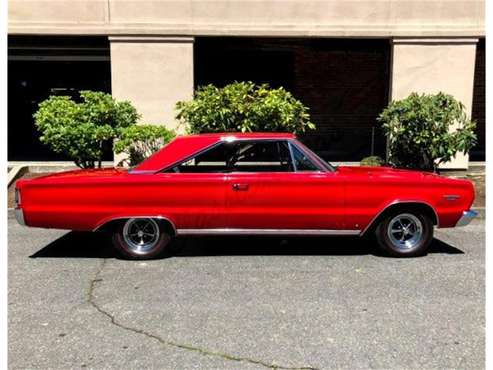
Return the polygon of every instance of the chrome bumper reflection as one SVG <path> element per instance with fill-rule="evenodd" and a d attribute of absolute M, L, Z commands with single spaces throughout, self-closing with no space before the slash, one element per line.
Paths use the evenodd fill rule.
<path fill-rule="evenodd" d="M 23 212 L 21 208 L 16 208 L 15 211 L 15 217 L 17 221 L 19 224 L 24 226 L 26 225 L 25 222 Z"/>
<path fill-rule="evenodd" d="M 477 212 L 472 210 L 467 210 L 469 211 L 464 211 L 462 216 L 461 217 L 458 221 L 456 225 L 456 227 L 465 226 L 469 224 L 478 214 Z"/>

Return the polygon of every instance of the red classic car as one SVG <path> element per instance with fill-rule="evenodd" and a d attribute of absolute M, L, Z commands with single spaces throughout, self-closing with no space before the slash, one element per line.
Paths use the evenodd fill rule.
<path fill-rule="evenodd" d="M 474 188 L 470 181 L 446 178 L 435 174 L 382 167 L 335 167 L 321 159 L 290 134 L 267 133 L 241 134 L 226 133 L 180 136 L 134 169 L 107 169 L 70 171 L 16 182 L 16 216 L 19 223 L 29 226 L 77 230 L 104 230 L 113 232 L 114 247 L 126 257 L 140 259 L 151 258 L 167 250 L 170 241 L 174 236 L 220 234 L 257 235 L 363 235 L 375 234 L 379 245 L 390 254 L 396 256 L 417 256 L 425 253 L 433 237 L 434 225 L 443 228 L 467 225 L 476 214 L 470 208 L 474 199 Z"/>

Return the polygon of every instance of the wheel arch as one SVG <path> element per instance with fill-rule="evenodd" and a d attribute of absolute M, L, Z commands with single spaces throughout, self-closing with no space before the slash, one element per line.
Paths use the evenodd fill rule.
<path fill-rule="evenodd" d="M 175 224 L 168 218 L 163 216 L 149 215 L 142 216 L 142 215 L 137 216 L 130 215 L 126 216 L 118 216 L 109 218 L 102 221 L 91 231 L 111 231 L 113 230 L 122 223 L 129 219 L 136 218 L 150 218 L 156 220 L 159 224 L 163 225 L 172 236 L 177 236 L 177 230 Z"/>
<path fill-rule="evenodd" d="M 426 215 L 429 216 L 433 223 L 433 225 L 439 226 L 439 219 L 438 215 L 436 211 L 432 205 L 425 201 L 415 200 L 410 200 L 408 201 L 395 201 L 389 204 L 382 209 L 369 223 L 366 227 L 361 233 L 361 237 L 362 236 L 373 231 L 382 219 L 386 217 L 389 213 L 398 210 L 415 210 L 420 211 Z"/>

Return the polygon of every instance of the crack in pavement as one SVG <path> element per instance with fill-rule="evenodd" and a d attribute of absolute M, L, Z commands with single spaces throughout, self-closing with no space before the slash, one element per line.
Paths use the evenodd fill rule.
<path fill-rule="evenodd" d="M 111 323 L 112 324 L 124 330 L 137 334 L 143 335 L 150 339 L 157 340 L 160 344 L 186 350 L 195 352 L 205 356 L 212 356 L 219 357 L 226 360 L 241 362 L 246 362 L 272 369 L 295 370 L 316 370 L 318 369 L 310 366 L 295 367 L 283 366 L 273 363 L 269 363 L 264 361 L 217 352 L 194 346 L 164 339 L 157 335 L 138 328 L 131 327 L 118 321 L 115 316 L 98 305 L 95 299 L 94 293 L 97 283 L 102 281 L 100 275 L 106 265 L 106 259 L 103 259 L 96 273 L 90 283 L 87 295 L 87 302 L 95 308 L 100 313 L 110 319 Z"/>

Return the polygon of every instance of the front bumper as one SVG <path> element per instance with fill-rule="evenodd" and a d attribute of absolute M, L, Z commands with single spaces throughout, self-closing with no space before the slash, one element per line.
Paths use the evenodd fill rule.
<path fill-rule="evenodd" d="M 23 212 L 21 208 L 15 208 L 15 217 L 18 223 L 21 225 L 25 226 L 26 224 L 24 218 Z"/>
<path fill-rule="evenodd" d="M 458 221 L 456 225 L 456 227 L 459 227 L 468 225 L 478 214 L 477 212 L 472 210 L 467 210 L 469 211 L 464 211 L 461 217 Z"/>

